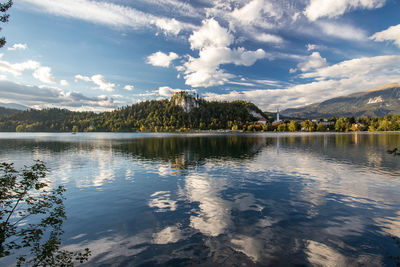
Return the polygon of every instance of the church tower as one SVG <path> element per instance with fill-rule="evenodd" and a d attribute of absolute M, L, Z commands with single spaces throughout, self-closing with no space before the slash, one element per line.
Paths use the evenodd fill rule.
<path fill-rule="evenodd" d="M 279 112 L 279 108 L 277 108 L 277 116 L 276 121 L 279 122 L 280 122 Z"/>

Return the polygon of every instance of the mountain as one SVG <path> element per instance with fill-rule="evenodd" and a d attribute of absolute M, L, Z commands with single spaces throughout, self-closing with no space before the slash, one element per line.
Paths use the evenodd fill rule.
<path fill-rule="evenodd" d="M 298 108 L 292 108 L 281 111 L 282 115 L 287 117 L 312 119 L 319 118 L 326 118 L 335 116 L 344 117 L 354 116 L 355 117 L 367 116 L 374 117 L 382 117 L 391 114 L 400 114 L 400 84 L 390 84 L 385 86 L 356 93 L 346 96 L 333 98 L 320 103 L 313 104 Z"/>
<path fill-rule="evenodd" d="M 10 115 L 20 112 L 20 110 L 8 108 L 2 107 L 0 105 L 0 117 L 7 116 L 5 115 Z"/>
<path fill-rule="evenodd" d="M 26 106 L 20 104 L 12 103 L 4 103 L 0 102 L 0 107 L 9 108 L 7 109 L 23 110 L 29 110 L 30 108 Z"/>

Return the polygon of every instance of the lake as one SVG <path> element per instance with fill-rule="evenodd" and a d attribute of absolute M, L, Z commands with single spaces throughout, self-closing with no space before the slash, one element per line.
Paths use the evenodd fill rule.
<path fill-rule="evenodd" d="M 42 159 L 50 170 L 49 177 L 53 185 L 63 185 L 67 188 L 65 204 L 68 218 L 64 224 L 63 246 L 73 251 L 87 247 L 93 251 L 88 266 L 152 266 L 159 265 L 182 266 L 194 265 L 211 266 L 283 266 L 291 265 L 360 266 L 394 266 L 396 261 L 390 256 L 400 256 L 400 249 L 391 236 L 400 237 L 400 158 L 387 153 L 387 149 L 400 148 L 400 133 L 370 134 L 304 134 L 154 134 L 122 133 L 34 134 L 0 133 L 0 161 L 14 162 L 18 168 L 32 164 L 34 159 Z M 12 264 L 9 258 L 0 261 L 0 265 Z"/>

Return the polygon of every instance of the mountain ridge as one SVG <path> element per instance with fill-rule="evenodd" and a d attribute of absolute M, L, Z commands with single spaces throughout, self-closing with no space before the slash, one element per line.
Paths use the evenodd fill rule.
<path fill-rule="evenodd" d="M 295 118 L 303 118 L 307 119 L 324 118 L 336 116 L 342 117 L 346 116 L 363 117 L 361 116 L 378 117 L 382 117 L 391 114 L 400 114 L 400 84 L 395 83 L 384 86 L 355 93 L 348 95 L 329 99 L 319 103 L 316 103 L 301 107 L 295 108 L 291 108 L 281 111 L 282 115 Z"/>

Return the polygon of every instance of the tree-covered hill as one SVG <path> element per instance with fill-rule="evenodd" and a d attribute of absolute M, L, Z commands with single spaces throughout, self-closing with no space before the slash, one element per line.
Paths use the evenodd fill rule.
<path fill-rule="evenodd" d="M 0 117 L 2 117 L 6 115 L 9 115 L 14 114 L 19 112 L 20 110 L 8 108 L 2 107 L 0 107 Z"/>
<path fill-rule="evenodd" d="M 230 129 L 235 126 L 240 129 L 242 125 L 256 120 L 261 116 L 265 116 L 259 108 L 253 104 L 245 101 L 223 102 L 209 102 L 202 99 L 198 99 L 198 107 L 194 108 L 189 112 L 185 112 L 183 108 L 174 104 L 173 101 L 165 100 L 156 100 L 148 101 L 117 109 L 111 112 L 96 113 L 90 112 L 75 112 L 64 109 L 59 109 L 29 110 L 5 116 L 0 119 L 0 131 L 55 132 L 82 131 L 108 131 L 119 132 L 142 131 L 171 131 L 191 129 Z"/>

